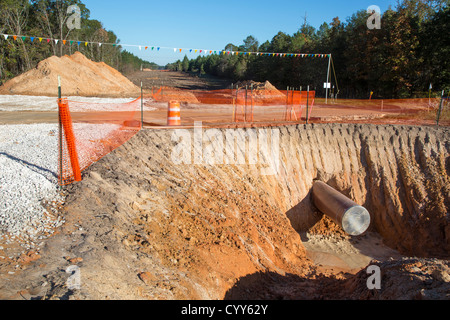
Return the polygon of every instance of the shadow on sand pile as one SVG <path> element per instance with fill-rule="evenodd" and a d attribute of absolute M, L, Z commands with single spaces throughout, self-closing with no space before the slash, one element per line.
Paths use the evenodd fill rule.
<path fill-rule="evenodd" d="M 275 128 L 280 133 L 280 169 L 278 175 L 266 176 L 260 174 L 259 165 L 175 165 L 170 157 L 177 141 L 172 141 L 172 131 L 144 130 L 85 172 L 84 181 L 69 188 L 66 220 L 81 226 L 83 231 L 73 233 L 68 255 L 82 257 L 83 285 L 78 297 L 90 299 L 217 299 L 230 298 L 287 299 L 432 298 L 444 298 L 448 285 L 448 263 L 426 257 L 448 258 L 450 230 L 448 220 L 449 207 L 450 133 L 449 129 L 358 125 L 304 125 Z M 371 232 L 378 232 L 386 244 L 404 254 L 419 256 L 423 258 L 374 262 L 383 269 L 383 289 L 377 292 L 369 291 L 366 286 L 367 273 L 363 270 L 356 274 L 320 271 L 308 258 L 299 233 L 320 227 L 324 220 L 311 205 L 309 193 L 315 178 L 330 184 L 370 210 L 373 221 Z M 433 283 L 418 297 L 425 277 Z M 61 288 L 52 292 L 56 296 L 66 294 Z M 327 228 L 338 232 L 339 227 L 328 224 Z M 413 275 L 416 281 L 408 282 Z"/>

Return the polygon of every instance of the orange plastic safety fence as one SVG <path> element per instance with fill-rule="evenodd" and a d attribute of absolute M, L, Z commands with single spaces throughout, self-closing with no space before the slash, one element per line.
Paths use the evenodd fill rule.
<path fill-rule="evenodd" d="M 188 105 L 194 108 L 198 106 L 200 111 L 202 105 L 213 106 L 223 106 L 230 105 L 232 112 L 227 122 L 241 122 L 272 121 L 299 121 L 303 118 L 307 117 L 306 112 L 302 115 L 303 111 L 307 109 L 307 103 L 309 107 L 308 111 L 310 116 L 315 97 L 315 91 L 296 91 L 292 90 L 282 91 L 274 89 L 248 88 L 243 87 L 239 88 L 207 91 L 197 90 L 184 90 L 166 87 L 152 88 L 152 93 L 150 97 L 155 103 L 167 103 L 174 100 L 180 102 L 184 108 Z M 191 113 L 194 112 L 191 107 Z"/>
<path fill-rule="evenodd" d="M 140 98 L 128 103 L 94 103 L 70 101 L 66 99 L 58 100 L 60 116 L 59 153 L 59 181 L 60 185 L 67 185 L 81 180 L 81 172 L 100 159 L 112 151 L 126 142 L 138 132 L 141 128 L 141 122 L 137 120 L 138 116 L 137 112 L 140 105 Z"/>
<path fill-rule="evenodd" d="M 196 121 L 214 124 L 246 123 L 261 122 L 317 122 L 347 122 L 405 124 L 436 124 L 436 117 L 441 99 L 426 98 L 416 99 L 341 99 L 335 95 L 333 91 L 329 91 L 327 98 L 317 96 L 315 91 L 308 91 L 288 90 L 278 90 L 273 87 L 252 86 L 236 87 L 232 89 L 216 90 L 187 90 L 165 87 L 152 89 L 149 106 L 154 103 L 158 109 L 160 103 L 166 103 L 172 100 L 181 102 L 182 125 L 192 125 Z M 440 125 L 450 125 L 450 117 L 449 102 L 447 98 L 444 102 L 440 117 Z M 166 120 L 153 118 L 150 122 L 163 125 Z"/>

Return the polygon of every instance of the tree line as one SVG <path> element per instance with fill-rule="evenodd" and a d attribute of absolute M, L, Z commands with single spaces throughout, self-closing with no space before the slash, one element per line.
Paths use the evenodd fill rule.
<path fill-rule="evenodd" d="M 0 84 L 16 76 L 33 68 L 41 61 L 53 55 L 58 56 L 70 55 L 77 51 L 83 53 L 87 58 L 97 62 L 102 61 L 122 72 L 129 72 L 141 68 L 156 68 L 155 64 L 145 61 L 126 51 L 120 45 L 120 41 L 113 31 L 105 30 L 101 21 L 90 19 L 90 10 L 79 0 L 0 0 L 0 34 L 21 35 L 63 40 L 75 40 L 72 44 L 67 41 L 65 45 L 62 41 L 57 42 L 35 41 L 31 44 L 29 39 L 24 40 L 19 37 L 15 40 L 0 38 Z M 76 26 L 69 28 L 68 22 L 73 16 L 75 12 L 79 18 L 79 28 Z M 100 46 L 94 45 L 84 46 L 84 41 L 114 44 L 116 46 L 108 45 Z M 68 11 L 69 6 L 75 5 L 79 8 L 77 12 Z M 83 41 L 81 45 L 77 44 L 78 40 Z"/>
<path fill-rule="evenodd" d="M 305 21 L 296 33 L 290 35 L 280 31 L 271 40 L 260 44 L 254 36 L 248 36 L 239 47 L 231 43 L 225 46 L 224 51 L 232 51 L 270 53 L 313 53 L 332 54 L 332 67 L 329 74 L 336 92 L 343 98 L 367 98 L 373 91 L 373 98 L 398 98 L 427 97 L 430 84 L 435 92 L 450 88 L 450 37 L 448 36 L 450 28 L 450 0 L 401 0 L 394 9 L 390 8 L 381 15 L 381 29 L 369 29 L 367 22 L 371 15 L 367 10 L 358 11 L 344 22 L 338 17 L 316 29 Z M 171 69 L 202 74 L 206 73 L 235 80 L 252 80 L 262 82 L 267 80 L 279 88 L 309 86 L 320 94 L 324 94 L 324 83 L 327 77 L 328 59 L 318 58 L 276 57 L 261 55 L 224 55 L 199 56 L 195 59 L 190 60 L 186 57 L 166 67 Z"/>

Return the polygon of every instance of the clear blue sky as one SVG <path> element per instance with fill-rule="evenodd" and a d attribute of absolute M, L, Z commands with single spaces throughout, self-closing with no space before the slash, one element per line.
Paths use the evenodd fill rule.
<path fill-rule="evenodd" d="M 82 0 L 91 13 L 90 18 L 100 20 L 106 29 L 114 31 L 119 38 L 122 44 L 216 50 L 222 50 L 229 42 L 239 46 L 247 36 L 252 35 L 261 43 L 271 39 L 280 31 L 291 35 L 299 29 L 303 22 L 306 13 L 308 23 L 317 29 L 324 22 L 330 23 L 334 17 L 339 17 L 343 21 L 359 10 L 365 10 L 371 5 L 378 5 L 383 13 L 389 6 L 396 7 L 397 0 L 347 0 L 343 1 L 335 0 L 286 0 L 282 1 L 252 0 L 161 0 L 157 1 L 151 0 Z M 125 49 L 146 60 L 155 62 L 162 65 L 182 59 L 187 52 L 175 53 L 170 49 L 154 52 L 125 47 Z M 195 54 L 188 54 L 188 58 L 196 58 Z"/>

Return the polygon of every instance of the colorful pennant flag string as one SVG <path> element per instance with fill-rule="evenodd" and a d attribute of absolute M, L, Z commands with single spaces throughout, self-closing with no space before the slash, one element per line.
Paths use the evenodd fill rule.
<path fill-rule="evenodd" d="M 251 56 L 281 57 L 312 58 L 329 58 L 332 54 L 322 54 L 300 53 L 278 53 L 256 52 L 229 51 L 223 50 L 198 49 L 188 48 L 159 47 L 153 46 L 135 45 L 111 43 L 90 42 L 86 41 L 53 39 L 49 38 L 17 35 L 0 34 L 0 40 L 2 35 L 6 42 L 11 36 L 16 42 L 18 38 L 25 42 L 29 38 L 32 44 L 36 38 L 41 43 L 43 39 L 46 39 L 47 43 L 53 42 L 57 44 L 61 41 L 63 45 L 70 43 L 70 45 L 76 43 L 79 47 L 83 42 L 86 48 L 90 44 L 99 46 L 110 45 L 113 47 L 119 46 L 124 47 L 134 47 L 142 51 L 142 47 L 146 50 L 151 49 L 151 51 L 165 49 L 172 49 L 174 53 L 179 52 L 179 53 L 186 52 L 193 53 L 191 52 L 207 55 L 217 54 L 222 55 Z"/>

